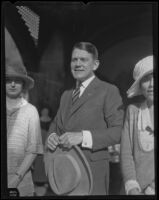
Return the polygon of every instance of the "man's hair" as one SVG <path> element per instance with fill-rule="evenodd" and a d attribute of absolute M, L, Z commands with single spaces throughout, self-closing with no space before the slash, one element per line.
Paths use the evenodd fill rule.
<path fill-rule="evenodd" d="M 88 53 L 92 54 L 93 58 L 96 60 L 98 60 L 98 51 L 96 47 L 94 47 L 96 46 L 89 42 L 80 42 L 76 43 L 73 47 L 73 50 L 76 48 L 87 51 Z"/>

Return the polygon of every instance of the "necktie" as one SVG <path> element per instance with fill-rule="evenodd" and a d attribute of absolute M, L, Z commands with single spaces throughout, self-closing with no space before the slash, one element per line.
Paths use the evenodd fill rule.
<path fill-rule="evenodd" d="M 78 86 L 74 91 L 72 97 L 72 104 L 73 104 L 78 100 L 80 92 L 80 86 Z"/>

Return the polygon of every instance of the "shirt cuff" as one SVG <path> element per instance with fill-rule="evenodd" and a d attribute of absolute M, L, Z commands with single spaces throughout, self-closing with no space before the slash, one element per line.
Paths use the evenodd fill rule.
<path fill-rule="evenodd" d="M 84 130 L 82 131 L 83 135 L 82 147 L 92 149 L 93 144 L 91 132 L 89 131 Z"/>
<path fill-rule="evenodd" d="M 127 195 L 128 195 L 130 190 L 135 188 L 139 189 L 140 193 L 141 191 L 141 189 L 138 182 L 135 180 L 128 180 L 125 184 L 125 190 Z"/>

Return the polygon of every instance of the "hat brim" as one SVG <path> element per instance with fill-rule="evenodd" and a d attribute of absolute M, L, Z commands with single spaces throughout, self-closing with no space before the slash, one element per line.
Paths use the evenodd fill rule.
<path fill-rule="evenodd" d="M 10 74 L 6 74 L 6 77 L 11 78 L 18 78 L 24 81 L 25 83 L 25 87 L 26 89 L 30 89 L 34 87 L 34 81 L 31 77 L 27 76 L 19 75 Z"/>
<path fill-rule="evenodd" d="M 127 94 L 128 98 L 131 98 L 135 96 L 142 95 L 142 93 L 140 87 L 140 82 L 143 77 L 153 72 L 153 68 L 152 70 L 150 70 L 145 73 L 140 77 L 136 80 L 135 81 L 132 85 L 127 91 Z"/>
<path fill-rule="evenodd" d="M 69 150 L 63 149 L 59 147 L 57 147 L 55 151 L 51 153 L 50 150 L 47 154 L 47 159 L 51 160 L 49 162 L 45 162 L 45 169 L 48 176 L 49 183 L 52 190 L 58 195 L 65 195 L 63 194 L 70 195 L 90 195 L 92 191 L 93 187 L 93 178 L 91 170 L 88 162 L 86 158 L 83 153 L 78 146 L 74 146 Z M 54 179 L 56 179 L 53 173 L 54 165 L 54 159 L 59 155 L 68 155 L 68 154 L 74 157 L 78 163 L 81 171 L 81 174 L 82 180 L 80 180 L 79 184 L 74 189 L 69 191 L 70 192 L 64 193 L 62 192 L 57 189 L 57 181 Z M 62 166 L 65 167 L 65 164 Z M 46 161 L 46 158 L 45 159 Z"/>

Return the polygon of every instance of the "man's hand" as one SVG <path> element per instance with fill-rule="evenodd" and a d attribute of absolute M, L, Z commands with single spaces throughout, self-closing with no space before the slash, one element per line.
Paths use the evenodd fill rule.
<path fill-rule="evenodd" d="M 81 144 L 83 140 L 83 133 L 81 132 L 67 132 L 65 133 L 59 137 L 60 144 L 64 147 L 69 148 L 70 148 L 75 145 Z"/>
<path fill-rule="evenodd" d="M 48 148 L 54 151 L 59 144 L 59 137 L 56 133 L 52 133 L 48 138 L 47 145 Z"/>

